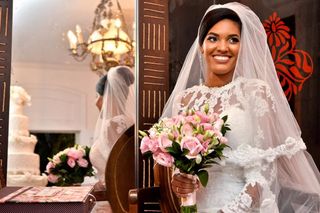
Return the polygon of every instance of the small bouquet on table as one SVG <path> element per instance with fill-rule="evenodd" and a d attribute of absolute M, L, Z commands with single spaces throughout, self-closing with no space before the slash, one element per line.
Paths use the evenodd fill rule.
<path fill-rule="evenodd" d="M 207 184 L 208 180 L 208 173 L 205 169 L 217 163 L 217 159 L 221 160 L 223 156 L 223 151 L 225 147 L 229 147 L 227 144 L 226 132 L 230 130 L 229 125 L 226 123 L 227 119 L 227 115 L 221 118 L 218 113 L 209 113 L 209 107 L 206 103 L 202 111 L 195 111 L 194 109 L 190 109 L 178 115 L 171 118 L 162 118 L 159 122 L 154 124 L 148 131 L 139 131 L 140 137 L 142 138 L 140 148 L 143 155 L 150 157 L 152 156 L 156 163 L 166 167 L 172 167 L 179 170 L 179 172 L 196 176 L 204 188 Z M 181 198 L 181 213 L 197 212 L 196 199 L 196 191 L 184 198 Z"/>
<path fill-rule="evenodd" d="M 46 172 L 48 175 L 48 181 L 53 185 L 59 186 L 63 186 L 80 185 L 84 180 L 84 176 L 94 176 L 94 171 L 91 163 L 89 157 L 90 149 L 91 148 L 87 146 L 83 147 L 77 144 L 73 147 L 67 148 L 64 150 L 59 152 L 51 158 L 48 158 L 49 162 L 46 167 Z"/>

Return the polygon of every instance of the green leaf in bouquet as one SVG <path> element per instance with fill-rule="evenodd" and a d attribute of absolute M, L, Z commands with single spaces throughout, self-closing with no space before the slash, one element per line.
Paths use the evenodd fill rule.
<path fill-rule="evenodd" d="M 194 160 L 192 160 L 188 167 L 187 172 L 187 173 L 191 173 L 189 172 L 193 171 L 194 165 L 195 167 L 196 161 Z"/>
<path fill-rule="evenodd" d="M 204 111 L 207 115 L 209 111 L 209 104 L 207 103 L 205 103 L 204 107 Z"/>
<path fill-rule="evenodd" d="M 181 160 L 177 160 L 175 161 L 175 165 L 181 172 L 185 172 L 186 173 L 188 166 L 184 163 L 185 162 Z"/>
<path fill-rule="evenodd" d="M 213 159 L 208 159 L 203 162 L 208 165 L 211 164 L 219 164 Z"/>
<path fill-rule="evenodd" d="M 216 137 L 212 137 L 210 146 L 208 147 L 210 148 L 218 144 L 219 144 L 219 142 L 217 138 Z"/>
<path fill-rule="evenodd" d="M 67 160 L 67 155 L 66 154 L 62 154 L 60 157 L 61 162 L 66 162 Z"/>
<path fill-rule="evenodd" d="M 143 156 L 148 158 L 152 156 L 152 152 L 150 151 L 148 151 L 144 153 L 143 152 Z"/>
<path fill-rule="evenodd" d="M 65 174 L 69 172 L 65 169 L 61 169 L 60 172 L 60 173 Z"/>
<path fill-rule="evenodd" d="M 227 133 L 225 132 L 232 130 L 230 129 L 228 124 L 224 124 L 221 128 L 221 132 L 223 136 Z"/>
<path fill-rule="evenodd" d="M 85 152 L 85 156 L 89 156 L 90 150 L 91 148 L 87 146 L 84 147 Z"/>
<path fill-rule="evenodd" d="M 175 141 L 172 142 L 172 147 L 175 151 L 175 153 L 181 153 L 181 149 L 180 144 Z"/>
<path fill-rule="evenodd" d="M 226 115 L 222 117 L 222 119 L 224 122 L 225 124 L 228 118 L 228 115 Z"/>
<path fill-rule="evenodd" d="M 207 171 L 205 170 L 201 170 L 195 175 L 197 175 L 199 179 L 201 184 L 202 184 L 202 186 L 206 187 L 207 183 L 208 183 L 208 179 L 209 175 Z"/>
<path fill-rule="evenodd" d="M 186 155 L 191 151 L 189 150 L 184 148 L 182 154 L 183 155 L 185 156 Z"/>

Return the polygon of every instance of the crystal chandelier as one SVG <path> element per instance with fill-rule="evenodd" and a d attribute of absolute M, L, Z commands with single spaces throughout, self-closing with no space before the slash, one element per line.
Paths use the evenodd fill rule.
<path fill-rule="evenodd" d="M 76 25 L 75 34 L 73 31 L 69 30 L 67 34 L 69 42 L 71 54 L 77 61 L 83 61 L 89 53 L 92 57 L 90 64 L 90 69 L 100 75 L 102 75 L 112 67 L 119 65 L 126 65 L 132 67 L 134 64 L 134 42 L 128 35 L 127 27 L 121 7 L 118 0 L 116 0 L 117 10 L 113 11 L 113 4 L 112 0 L 102 0 L 95 10 L 95 17 L 93 22 L 92 31 L 87 42 L 84 41 L 82 31 L 79 25 Z"/>

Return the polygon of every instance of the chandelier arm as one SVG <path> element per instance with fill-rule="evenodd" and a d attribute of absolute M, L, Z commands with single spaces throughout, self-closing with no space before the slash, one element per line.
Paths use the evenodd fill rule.
<path fill-rule="evenodd" d="M 71 54 L 76 61 L 81 62 L 87 57 L 88 53 L 86 51 L 85 53 L 80 55 L 72 53 L 73 54 Z"/>
<path fill-rule="evenodd" d="M 121 18 L 123 22 L 125 32 L 128 34 L 128 29 L 127 24 L 125 20 L 121 6 L 118 0 L 116 0 L 117 4 L 117 6 L 120 12 Z"/>

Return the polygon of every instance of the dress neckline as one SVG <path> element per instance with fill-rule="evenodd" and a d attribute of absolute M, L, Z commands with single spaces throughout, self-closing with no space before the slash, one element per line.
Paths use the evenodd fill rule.
<path fill-rule="evenodd" d="M 200 85 L 200 86 L 205 88 L 206 90 L 215 91 L 221 91 L 230 89 L 232 87 L 242 79 L 242 77 L 237 77 L 237 78 L 222 86 L 210 87 L 204 84 Z"/>

